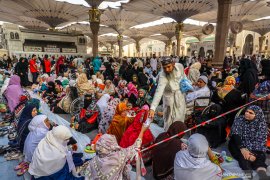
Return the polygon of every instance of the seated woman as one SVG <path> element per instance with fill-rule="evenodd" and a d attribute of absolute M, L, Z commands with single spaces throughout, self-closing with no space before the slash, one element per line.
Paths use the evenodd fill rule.
<path fill-rule="evenodd" d="M 235 88 L 235 86 L 236 82 L 234 77 L 230 76 L 229 76 L 225 79 L 224 84 L 222 87 L 218 87 L 217 90 L 218 97 L 222 100 L 221 104 L 223 109 L 223 112 L 226 112 L 236 108 L 244 104 L 244 100 L 243 102 L 241 95 L 241 92 Z M 238 112 L 234 112 L 232 113 L 227 115 L 228 121 L 229 126 L 232 126 L 234 118 L 237 113 Z"/>
<path fill-rule="evenodd" d="M 120 99 L 118 98 L 114 98 L 114 99 L 108 102 L 108 106 L 105 108 L 101 118 L 101 121 L 99 123 L 98 129 L 100 133 L 105 134 L 107 132 L 107 128 L 108 129 L 115 114 L 116 108 L 119 103 L 120 103 Z"/>
<path fill-rule="evenodd" d="M 136 140 L 140 132 L 140 131 L 148 116 L 148 113 L 149 107 L 146 105 L 139 111 L 135 117 L 133 122 L 132 123 L 127 129 L 124 133 L 119 144 L 121 148 L 126 148 L 132 145 Z M 149 146 L 154 143 L 154 139 L 153 135 L 149 129 L 144 133 L 144 135 L 142 139 L 142 148 L 145 148 Z M 147 152 L 142 153 L 142 158 L 144 162 L 145 163 L 149 162 L 150 159 L 151 161 L 151 151 L 147 151 Z"/>
<path fill-rule="evenodd" d="M 140 87 L 139 87 L 140 89 L 149 90 L 148 77 L 145 73 L 142 67 L 140 67 L 139 70 L 138 76 L 138 80 Z"/>
<path fill-rule="evenodd" d="M 111 123 L 107 131 L 108 134 L 111 134 L 115 136 L 117 140 L 118 144 L 119 143 L 124 133 L 131 123 L 133 122 L 134 118 L 132 117 L 127 117 L 127 113 L 128 109 L 127 102 L 122 102 L 117 105 L 117 106 L 115 114 Z"/>
<path fill-rule="evenodd" d="M 17 142 L 19 146 L 19 150 L 22 151 L 23 151 L 25 140 L 26 139 L 29 132 L 28 126 L 33 118 L 38 114 L 39 106 L 39 100 L 36 99 L 36 101 L 32 101 L 31 103 L 27 104 L 26 105 L 24 109 L 18 122 L 17 131 Z"/>
<path fill-rule="evenodd" d="M 14 169 L 19 170 L 16 175 L 23 175 L 28 169 L 28 164 L 32 161 L 32 157 L 35 150 L 38 144 L 45 136 L 49 130 L 51 125 L 50 126 L 50 122 L 48 119 L 46 115 L 38 115 L 33 118 L 28 127 L 30 132 L 29 133 L 25 141 L 24 150 L 23 148 L 23 153 L 25 157 L 24 160 Z"/>
<path fill-rule="evenodd" d="M 201 97 L 209 97 L 210 99 L 210 91 L 207 85 L 208 81 L 208 78 L 205 76 L 200 76 L 194 89 L 196 90 L 193 92 L 188 93 L 186 97 L 187 105 L 187 107 L 193 107 L 194 105 L 194 100 Z M 196 102 L 198 106 L 208 106 L 209 102 L 209 100 L 207 99 L 200 99 L 202 100 L 197 100 Z"/>
<path fill-rule="evenodd" d="M 51 110 L 53 113 L 60 114 L 66 114 L 70 113 L 70 106 L 73 101 L 78 97 L 77 88 L 75 87 L 71 87 L 67 86 L 66 89 L 66 94 L 60 101 L 56 103 L 51 106 Z"/>
<path fill-rule="evenodd" d="M 106 134 L 102 135 L 95 145 L 95 147 L 97 154 L 89 163 L 88 167 L 85 174 L 86 174 L 87 179 L 98 179 L 119 180 L 130 179 L 130 170 L 131 168 L 129 164 L 132 159 L 137 153 L 137 149 L 141 147 L 142 140 L 144 133 L 148 128 L 148 126 L 143 125 L 137 139 L 133 145 L 126 148 L 121 148 L 118 144 L 116 137 L 112 135 Z"/>
<path fill-rule="evenodd" d="M 104 112 L 108 105 L 108 103 L 111 97 L 109 94 L 102 94 L 100 98 L 98 100 L 96 104 L 97 105 L 101 115 L 102 118 L 104 113 Z"/>
<path fill-rule="evenodd" d="M 15 75 L 11 76 L 9 83 L 6 90 L 5 89 L 4 95 L 8 102 L 7 102 L 10 112 L 14 112 L 15 109 L 18 104 L 19 104 L 21 95 L 23 94 L 23 90 L 21 86 L 21 81 L 19 76 Z"/>
<path fill-rule="evenodd" d="M 133 83 L 129 83 L 127 86 L 128 92 L 127 96 L 129 100 L 129 102 L 131 102 L 134 107 L 136 105 L 136 103 L 138 96 L 138 91 L 136 87 Z"/>
<path fill-rule="evenodd" d="M 207 159 L 207 154 L 209 157 L 209 148 L 208 143 L 206 139 L 203 135 L 199 134 L 192 134 L 188 140 L 188 146 L 187 150 L 181 151 L 179 151 L 176 155 L 174 163 L 174 178 L 178 180 L 178 179 L 185 180 L 221 180 L 222 178 L 222 172 L 219 166 L 218 166 Z"/>
<path fill-rule="evenodd" d="M 120 80 L 117 87 L 115 88 L 116 96 L 120 99 L 124 98 L 124 96 L 125 98 L 128 92 L 127 85 L 127 81 L 125 80 Z"/>
<path fill-rule="evenodd" d="M 266 170 L 267 166 L 265 162 L 266 158 L 265 152 L 266 152 L 267 128 L 266 121 L 262 109 L 255 105 L 251 105 L 253 106 L 249 106 L 245 112 L 245 115 L 242 115 L 236 118 L 231 129 L 231 137 L 229 143 L 229 149 L 232 156 L 238 161 L 239 165 L 243 170 L 248 171 L 256 170 L 259 175 L 261 179 L 269 179 L 266 174 Z"/>
<path fill-rule="evenodd" d="M 50 104 L 52 101 L 53 100 L 57 97 L 57 92 L 55 87 L 55 83 L 53 81 L 49 81 L 51 82 L 48 82 L 47 86 L 47 90 L 44 92 L 42 96 L 45 101 Z"/>
<path fill-rule="evenodd" d="M 108 95 L 113 96 L 115 93 L 115 87 L 111 80 L 106 80 L 105 83 L 105 87 L 103 91 L 103 94 L 110 94 Z"/>
<path fill-rule="evenodd" d="M 50 131 L 46 134 L 45 138 L 41 140 L 33 154 L 32 161 L 29 166 L 29 172 L 33 177 L 33 179 L 44 180 L 67 180 L 84 179 L 84 177 L 75 177 L 75 165 L 74 165 L 71 153 L 68 149 L 67 145 L 72 135 L 69 129 L 64 126 L 60 125 L 55 127 Z"/>
<path fill-rule="evenodd" d="M 97 105 L 96 104 L 96 100 L 94 99 L 92 94 L 86 94 L 84 97 L 84 106 L 80 113 L 71 118 L 71 124 L 74 123 L 74 129 L 82 133 L 87 133 L 97 128 L 98 124 L 99 120 L 100 122 L 101 115 L 100 111 Z"/>
<path fill-rule="evenodd" d="M 174 160 L 177 152 L 185 149 L 187 147 L 186 146 L 181 140 L 184 134 L 183 135 L 177 138 L 175 138 L 169 141 L 159 145 L 153 148 L 152 155 L 153 161 L 152 165 L 153 169 L 153 173 L 156 179 L 173 179 Z M 183 131 L 187 129 L 185 124 L 184 123 L 180 121 L 176 121 L 171 125 L 170 126 L 167 132 L 162 133 L 156 138 L 155 143 L 161 142 L 162 141 Z"/>
<path fill-rule="evenodd" d="M 140 89 L 138 92 L 138 98 L 136 102 L 136 105 L 134 106 L 141 108 L 145 105 L 147 105 L 149 108 L 150 106 L 147 102 L 146 95 L 146 91 L 144 89 Z"/>
<path fill-rule="evenodd" d="M 88 76 L 84 73 L 83 73 L 79 75 L 77 80 L 77 84 L 76 84 L 78 89 L 78 93 L 81 94 L 90 93 L 94 93 L 94 86 L 89 83 L 87 77 Z"/>

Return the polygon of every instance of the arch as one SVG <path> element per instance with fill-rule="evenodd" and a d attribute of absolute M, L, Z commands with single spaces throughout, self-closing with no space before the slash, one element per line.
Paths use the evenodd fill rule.
<path fill-rule="evenodd" d="M 15 39 L 19 39 L 19 33 L 16 32 L 15 35 Z"/>
<path fill-rule="evenodd" d="M 14 33 L 12 32 L 10 32 L 10 39 L 14 39 Z"/>
<path fill-rule="evenodd" d="M 245 39 L 245 42 L 243 48 L 243 54 L 248 55 L 252 55 L 253 53 L 253 49 L 254 39 L 253 35 L 249 34 L 248 34 Z"/>

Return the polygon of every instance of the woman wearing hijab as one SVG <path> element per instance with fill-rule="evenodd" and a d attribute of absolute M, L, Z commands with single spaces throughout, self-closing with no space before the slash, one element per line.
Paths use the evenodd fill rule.
<path fill-rule="evenodd" d="M 90 93 L 94 92 L 94 87 L 88 82 L 87 75 L 85 73 L 81 73 L 83 74 L 80 74 L 77 80 L 77 87 L 79 91 L 79 93 Z"/>
<path fill-rule="evenodd" d="M 118 144 L 119 143 L 124 133 L 131 123 L 133 122 L 134 118 L 132 117 L 127 117 L 127 111 L 128 109 L 127 104 L 126 102 L 122 102 L 117 105 L 117 106 L 115 114 L 111 123 L 107 131 L 108 134 L 111 134 L 115 136 L 117 140 Z"/>
<path fill-rule="evenodd" d="M 153 162 L 152 165 L 153 169 L 153 173 L 156 179 L 173 179 L 173 174 L 174 160 L 177 152 L 184 149 L 182 148 L 186 147 L 180 139 L 184 136 L 183 135 L 181 136 L 173 139 L 165 143 L 159 145 L 153 148 L 152 154 L 152 158 Z M 157 143 L 177 134 L 187 129 L 185 124 L 184 123 L 180 121 L 175 121 L 169 128 L 167 132 L 162 133 L 156 138 L 155 143 Z"/>
<path fill-rule="evenodd" d="M 94 72 L 95 74 L 99 71 L 102 64 L 102 63 L 98 56 L 96 56 L 92 62 L 92 64 L 94 68 Z"/>
<path fill-rule="evenodd" d="M 103 96 L 98 100 L 96 104 L 98 107 L 101 114 L 102 117 L 103 115 L 103 114 L 108 105 L 108 103 L 110 99 L 111 98 L 109 94 L 103 94 L 105 95 L 101 95 Z"/>
<path fill-rule="evenodd" d="M 53 113 L 60 114 L 65 114 L 70 113 L 70 106 L 73 101 L 78 97 L 77 90 L 77 88 L 75 87 L 71 87 L 67 86 L 66 89 L 66 94 L 56 105 L 52 106 L 51 110 L 52 110 Z"/>
<path fill-rule="evenodd" d="M 56 74 L 58 77 L 59 73 L 63 73 L 64 59 L 64 57 L 62 56 L 60 56 L 56 63 L 56 69 L 55 67 L 56 71 Z"/>
<path fill-rule="evenodd" d="M 134 107 L 136 105 L 136 103 L 138 96 L 138 91 L 136 87 L 133 83 L 129 83 L 127 86 L 128 92 L 127 96 L 129 100 L 130 104 L 131 102 Z"/>
<path fill-rule="evenodd" d="M 119 144 L 121 148 L 126 148 L 132 145 L 136 140 L 140 132 L 144 122 L 145 122 L 148 116 L 148 112 L 149 108 L 150 107 L 146 106 L 139 111 L 135 117 L 133 122 L 132 123 L 127 129 L 124 133 Z M 150 130 L 148 128 L 144 134 L 142 140 L 142 148 L 145 148 L 151 145 L 154 141 L 154 137 Z M 145 164 L 146 163 L 151 159 L 151 151 L 146 151 L 148 152 L 142 153 L 142 158 Z"/>
<path fill-rule="evenodd" d="M 236 108 L 244 104 L 244 100 L 242 100 L 241 93 L 240 91 L 235 88 L 236 81 L 234 77 L 233 76 L 229 76 L 225 78 L 224 84 L 221 88 L 217 88 L 217 92 L 218 96 L 222 103 L 223 112 L 226 112 Z M 238 112 L 234 112 L 228 115 L 227 114 L 228 122 L 229 126 L 231 127 L 233 123 L 234 118 L 237 113 Z"/>
<path fill-rule="evenodd" d="M 118 85 L 115 89 L 116 94 L 118 98 L 122 99 L 123 98 L 127 95 L 128 91 L 127 86 L 126 88 L 127 84 L 127 81 L 125 80 L 120 80 L 118 83 Z"/>
<path fill-rule="evenodd" d="M 147 90 L 149 89 L 148 78 L 144 72 L 143 68 L 139 68 L 138 79 L 138 80 L 140 87 L 139 88 Z"/>
<path fill-rule="evenodd" d="M 75 165 L 74 165 L 71 153 L 68 149 L 67 145 L 72 135 L 69 129 L 64 126 L 60 125 L 56 127 L 49 131 L 46 135 L 40 142 L 37 147 L 33 154 L 32 161 L 29 166 L 29 172 L 35 179 L 42 180 L 66 180 L 85 179 L 82 177 L 78 178 L 73 176 L 72 172 L 74 172 Z"/>
<path fill-rule="evenodd" d="M 132 81 L 132 77 L 134 73 L 135 75 L 134 69 L 133 71 L 132 65 L 129 64 L 127 67 L 127 68 L 123 75 L 122 74 L 123 80 L 124 78 L 127 82 L 131 82 Z"/>
<path fill-rule="evenodd" d="M 86 94 L 84 97 L 84 106 L 81 110 L 80 114 L 77 114 L 74 119 L 71 120 L 71 122 L 76 121 L 74 122 L 79 122 L 74 125 L 74 128 L 78 131 L 82 133 L 87 133 L 93 130 L 94 129 L 96 129 L 101 118 L 101 114 L 99 108 L 96 103 L 97 101 L 94 99 L 93 98 L 91 94 Z M 92 119 L 93 118 L 95 119 Z"/>
<path fill-rule="evenodd" d="M 28 84 L 28 74 L 27 76 L 28 70 L 28 63 L 25 58 L 22 57 L 18 60 L 20 61 L 16 64 L 15 71 L 18 76 L 20 76 L 21 81 L 21 85 L 23 86 L 27 86 Z"/>
<path fill-rule="evenodd" d="M 249 59 L 245 59 L 240 61 L 240 70 L 239 68 L 240 74 L 240 84 L 238 89 L 242 92 L 246 93 L 249 96 L 254 90 L 257 83 L 259 82 L 258 77 L 258 71 L 255 64 L 250 60 Z"/>
<path fill-rule="evenodd" d="M 46 115 L 38 115 L 33 118 L 28 127 L 29 131 L 30 131 L 26 138 L 24 147 L 23 151 L 24 157 L 25 155 L 24 161 L 19 164 L 15 169 L 18 170 L 17 175 L 23 175 L 28 169 L 28 164 L 32 161 L 32 157 L 35 150 L 40 141 L 43 139 L 49 130 L 50 126 L 50 123 Z"/>
<path fill-rule="evenodd" d="M 142 108 L 145 104 L 146 105 L 150 107 L 148 103 L 147 102 L 146 95 L 146 91 L 144 89 L 140 89 L 138 92 L 138 97 L 136 103 L 136 107 Z"/>
<path fill-rule="evenodd" d="M 105 83 L 105 87 L 103 91 L 104 94 L 108 94 L 112 96 L 115 94 L 115 87 L 111 80 L 106 80 Z"/>
<path fill-rule="evenodd" d="M 110 63 L 109 62 L 105 62 L 107 63 L 104 63 L 104 65 L 106 69 L 103 73 L 103 75 L 106 81 L 107 80 L 111 80 L 111 82 L 114 78 L 114 70 L 112 68 Z"/>
<path fill-rule="evenodd" d="M 199 134 L 193 134 L 188 140 L 188 146 L 187 150 L 181 151 L 179 151 L 176 155 L 174 163 L 174 178 L 178 180 L 178 179 L 185 180 L 221 180 L 222 178 L 222 172 L 219 166 L 218 166 L 207 159 L 207 156 L 209 148 L 208 143 L 206 139 L 203 135 Z"/>
<path fill-rule="evenodd" d="M 108 106 L 105 108 L 100 121 L 99 123 L 99 127 L 98 128 L 100 133 L 105 134 L 107 132 L 107 128 L 108 129 L 115 114 L 116 108 L 119 103 L 120 103 L 120 99 L 118 98 L 116 98 L 108 102 Z"/>
<path fill-rule="evenodd" d="M 34 102 L 31 103 L 26 105 L 24 109 L 18 122 L 17 131 L 17 141 L 19 145 L 19 150 L 22 151 L 23 151 L 25 140 L 26 139 L 29 132 L 28 126 L 33 118 L 38 114 L 39 107 L 39 103 L 38 105 Z"/>
<path fill-rule="evenodd" d="M 8 102 L 8 106 L 10 111 L 13 112 L 18 104 L 19 104 L 21 95 L 23 94 L 23 90 L 20 83 L 20 77 L 16 75 L 12 75 L 14 76 L 11 76 L 9 83 L 6 90 L 5 89 L 4 95 Z"/>
<path fill-rule="evenodd" d="M 134 156 L 136 155 L 137 151 L 141 146 L 142 140 L 144 133 L 148 128 L 148 126 L 143 125 L 140 132 L 138 137 L 134 144 L 126 148 L 122 148 L 118 145 L 116 137 L 112 135 L 106 134 L 102 135 L 97 142 L 95 147 L 97 154 L 89 163 L 86 174 L 86 179 L 95 180 L 105 179 L 112 180 L 130 180 L 130 170 L 131 168 L 128 162 L 132 161 Z"/>
<path fill-rule="evenodd" d="M 47 116 L 45 115 L 38 115 L 34 117 L 28 126 L 29 131 L 30 131 L 25 141 L 25 144 L 23 153 L 25 156 L 25 162 L 31 162 L 34 151 L 38 144 L 45 136 L 49 130 L 50 128 L 50 121 L 49 121 Z"/>
<path fill-rule="evenodd" d="M 266 156 L 265 154 L 266 150 L 267 130 L 267 126 L 265 118 L 263 112 L 261 108 L 255 105 L 251 105 L 246 109 L 245 114 L 240 116 L 235 119 L 233 125 L 231 129 L 231 137 L 229 143 L 229 149 L 231 154 L 238 162 L 240 167 L 244 170 L 249 171 L 256 170 L 262 179 L 270 179 L 266 175 L 266 171 L 267 165 L 265 164 Z"/>
<path fill-rule="evenodd" d="M 194 63 L 194 64 L 190 66 L 188 74 L 188 78 L 193 84 L 197 83 L 198 80 L 200 76 L 201 63 L 199 62 L 198 62 Z"/>

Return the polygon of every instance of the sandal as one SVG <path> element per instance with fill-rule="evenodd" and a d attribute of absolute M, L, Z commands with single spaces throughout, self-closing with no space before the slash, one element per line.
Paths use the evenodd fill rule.
<path fill-rule="evenodd" d="M 17 176 L 21 176 L 28 171 L 29 167 L 28 163 L 26 166 L 21 169 L 17 172 Z"/>
<path fill-rule="evenodd" d="M 16 166 L 15 166 L 14 170 L 17 171 L 25 167 L 26 166 L 28 166 L 28 163 L 23 161 L 20 163 Z"/>

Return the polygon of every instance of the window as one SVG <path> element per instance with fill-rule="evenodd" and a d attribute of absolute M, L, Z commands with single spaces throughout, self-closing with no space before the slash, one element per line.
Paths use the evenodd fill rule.
<path fill-rule="evenodd" d="M 15 39 L 19 39 L 19 35 L 16 31 L 15 35 Z"/>
<path fill-rule="evenodd" d="M 14 39 L 14 33 L 12 32 L 10 32 L 10 39 Z"/>

